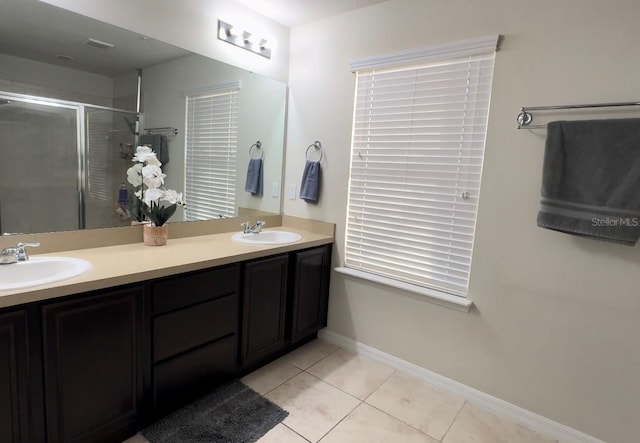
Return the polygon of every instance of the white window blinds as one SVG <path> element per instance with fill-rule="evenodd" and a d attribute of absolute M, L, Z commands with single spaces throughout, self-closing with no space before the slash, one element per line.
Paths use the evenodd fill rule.
<path fill-rule="evenodd" d="M 114 178 L 115 174 L 112 168 L 112 144 L 114 112 L 90 109 L 85 112 L 86 126 L 86 168 L 87 200 L 95 204 L 100 204 L 110 208 L 115 198 Z"/>
<path fill-rule="evenodd" d="M 236 171 L 238 99 L 239 87 L 233 86 L 187 95 L 186 102 L 185 167 L 185 200 L 187 204 L 185 211 L 186 220 L 197 220 L 235 216 L 235 193 Z"/>
<path fill-rule="evenodd" d="M 345 265 L 351 268 L 460 296 L 466 296 L 468 286 L 492 80 L 495 43 L 494 49 L 486 52 L 394 69 L 370 69 L 357 71 L 346 237 Z"/>

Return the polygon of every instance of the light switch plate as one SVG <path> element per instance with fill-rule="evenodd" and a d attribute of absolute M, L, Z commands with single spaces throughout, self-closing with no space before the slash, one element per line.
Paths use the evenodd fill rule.
<path fill-rule="evenodd" d="M 297 188 L 295 184 L 289 184 L 287 190 L 287 197 L 292 200 L 295 200 L 296 198 Z"/>
<path fill-rule="evenodd" d="M 272 192 L 271 190 L 272 197 L 276 198 L 279 197 L 280 187 L 280 183 L 278 182 L 273 182 L 272 185 Z"/>

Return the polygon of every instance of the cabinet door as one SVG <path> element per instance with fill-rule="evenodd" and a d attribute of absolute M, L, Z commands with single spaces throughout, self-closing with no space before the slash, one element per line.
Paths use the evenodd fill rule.
<path fill-rule="evenodd" d="M 330 267 L 330 245 L 293 253 L 294 261 L 294 269 L 292 299 L 291 338 L 292 343 L 309 337 L 326 325 L 328 302 Z"/>
<path fill-rule="evenodd" d="M 118 441 L 135 432 L 136 421 L 141 417 L 143 387 L 142 382 L 142 299 L 144 291 L 142 287 L 134 287 L 42 306 L 44 343 L 45 381 L 45 394 L 48 443 L 97 442 Z"/>
<path fill-rule="evenodd" d="M 0 440 L 8 443 L 29 442 L 28 414 L 28 387 L 26 325 L 26 313 L 21 311 L 0 314 Z"/>
<path fill-rule="evenodd" d="M 249 364 L 266 358 L 282 350 L 285 344 L 285 325 L 288 255 L 282 255 L 246 263 L 244 269 L 242 356 L 244 365 Z"/>

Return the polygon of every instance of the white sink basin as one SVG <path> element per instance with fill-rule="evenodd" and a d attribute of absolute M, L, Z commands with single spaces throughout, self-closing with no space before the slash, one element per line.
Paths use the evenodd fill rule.
<path fill-rule="evenodd" d="M 33 257 L 26 261 L 10 264 L 0 265 L 0 291 L 5 290 L 12 290 L 35 286 L 43 285 L 76 277 L 90 269 L 91 265 L 88 261 L 82 259 L 66 257 Z"/>
<path fill-rule="evenodd" d="M 268 245 L 292 243 L 301 239 L 300 235 L 296 233 L 284 231 L 263 231 L 257 234 L 251 233 L 246 233 L 240 232 L 233 235 L 231 239 L 242 243 L 262 245 Z"/>

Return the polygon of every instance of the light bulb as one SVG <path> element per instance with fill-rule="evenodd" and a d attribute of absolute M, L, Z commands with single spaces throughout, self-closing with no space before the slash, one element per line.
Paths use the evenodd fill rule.
<path fill-rule="evenodd" d="M 252 34 L 246 31 L 244 31 L 243 34 L 243 41 L 245 46 L 252 47 L 253 45 L 253 39 Z"/>

